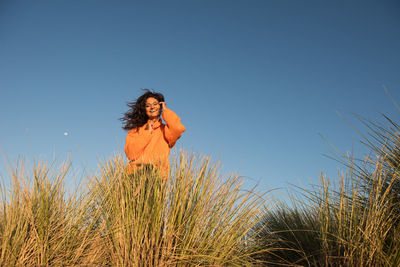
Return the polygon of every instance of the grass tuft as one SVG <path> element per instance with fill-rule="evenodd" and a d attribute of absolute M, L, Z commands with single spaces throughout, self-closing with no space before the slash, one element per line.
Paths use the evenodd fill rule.
<path fill-rule="evenodd" d="M 243 181 L 241 177 L 233 175 L 225 177 L 221 175 L 217 164 L 213 164 L 210 159 L 182 153 L 174 159 L 171 174 L 168 180 L 155 169 L 142 170 L 130 176 L 126 172 L 126 163 L 122 156 L 117 156 L 99 164 L 100 173 L 89 180 L 85 190 L 77 190 L 68 196 L 64 185 L 69 169 L 69 163 L 63 163 L 59 168 L 40 162 L 27 172 L 24 162 L 18 162 L 11 173 L 11 186 L 9 190 L 3 187 L 0 217 L 0 266 L 191 266 L 195 265 L 210 266 L 252 266 L 257 262 L 250 256 L 255 252 L 254 242 L 249 232 L 256 223 L 263 201 L 255 191 L 242 191 Z"/>

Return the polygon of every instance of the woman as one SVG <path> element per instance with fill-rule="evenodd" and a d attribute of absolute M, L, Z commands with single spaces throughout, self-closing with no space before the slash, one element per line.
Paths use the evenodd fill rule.
<path fill-rule="evenodd" d="M 122 120 L 124 124 L 123 129 L 129 130 L 126 139 L 125 152 L 130 162 L 127 168 L 128 173 L 132 173 L 144 167 L 154 166 L 160 170 L 165 178 L 167 177 L 169 166 L 169 154 L 171 149 L 184 131 L 185 127 L 181 124 L 180 119 L 173 111 L 167 108 L 162 94 L 145 90 L 147 91 L 134 102 L 128 103 L 130 110 L 124 114 Z M 161 121 L 160 114 L 165 123 Z"/>

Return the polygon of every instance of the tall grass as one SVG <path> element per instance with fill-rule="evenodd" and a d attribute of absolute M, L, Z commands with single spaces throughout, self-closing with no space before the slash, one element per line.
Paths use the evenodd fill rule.
<path fill-rule="evenodd" d="M 255 225 L 263 199 L 253 192 L 245 192 L 241 190 L 242 180 L 239 176 L 231 176 L 221 179 L 217 166 L 210 164 L 210 160 L 206 158 L 200 160 L 182 153 L 179 158 L 175 158 L 171 178 L 166 182 L 156 170 L 148 170 L 140 171 L 132 175 L 127 175 L 124 171 L 124 166 L 122 158 L 115 158 L 103 165 L 102 172 L 95 185 L 99 208 L 102 210 L 102 229 L 106 247 L 110 248 L 109 263 L 114 266 L 191 266 L 195 265 L 210 266 L 243 266 L 252 265 L 251 253 L 255 250 L 250 246 L 246 246 L 246 242 L 250 243 L 247 233 Z"/>
<path fill-rule="evenodd" d="M 221 175 L 218 165 L 212 164 L 209 158 L 201 158 L 182 153 L 173 160 L 172 172 L 168 180 L 156 170 L 143 170 L 129 176 L 125 170 L 126 163 L 120 155 L 100 164 L 100 172 L 89 180 L 85 190 L 77 190 L 68 196 L 65 187 L 65 180 L 69 167 L 68 163 L 62 164 L 59 168 L 40 163 L 28 171 L 24 163 L 20 161 L 11 172 L 11 188 L 2 187 L 2 197 L 0 219 L 0 266 L 203 266 L 251 266 L 257 263 L 251 256 L 256 251 L 255 244 L 248 233 L 258 220 L 263 200 L 256 192 L 242 190 L 242 178 L 234 175 L 228 176 Z"/>
<path fill-rule="evenodd" d="M 399 188 L 400 180 L 400 141 L 399 126 L 387 117 L 390 125 L 385 127 L 369 122 L 363 121 L 371 131 L 370 139 L 366 138 L 364 142 L 372 149 L 370 156 L 360 164 L 348 157 L 346 163 L 348 169 L 346 173 L 340 176 L 338 185 L 332 185 L 331 180 L 321 175 L 319 185 L 312 190 L 300 189 L 302 193 L 300 197 L 294 195 L 292 200 L 294 204 L 290 207 L 284 204 L 279 204 L 275 210 L 266 212 L 261 222 L 254 227 L 258 234 L 260 247 L 268 248 L 267 253 L 257 254 L 258 258 L 275 265 L 322 266 L 400 266 L 400 201 L 400 192 Z M 308 200 L 303 202 L 304 197 Z"/>
<path fill-rule="evenodd" d="M 11 188 L 8 190 L 2 186 L 2 197 L 0 217 L 0 266 L 51 266 L 96 264 L 96 259 L 102 255 L 102 251 L 97 250 L 97 246 L 93 242 L 99 234 L 89 230 L 91 222 L 86 215 L 85 204 L 86 198 L 80 198 L 76 195 L 66 196 L 64 182 L 65 176 L 68 172 L 69 164 L 63 164 L 57 169 L 52 166 L 48 167 L 46 163 L 41 162 L 34 166 L 31 171 L 27 170 L 24 162 L 20 161 L 16 164 L 11 172 Z"/>

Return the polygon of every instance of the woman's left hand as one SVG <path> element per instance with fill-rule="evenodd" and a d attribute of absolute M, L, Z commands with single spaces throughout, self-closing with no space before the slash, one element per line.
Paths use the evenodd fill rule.
<path fill-rule="evenodd" d="M 162 109 L 166 109 L 166 103 L 164 102 L 159 102 L 160 106 L 161 104 Z"/>

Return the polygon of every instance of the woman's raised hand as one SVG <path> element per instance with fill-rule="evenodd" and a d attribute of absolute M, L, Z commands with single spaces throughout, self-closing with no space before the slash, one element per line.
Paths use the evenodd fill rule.
<path fill-rule="evenodd" d="M 166 103 L 164 102 L 159 102 L 159 103 L 163 109 L 166 109 Z"/>

